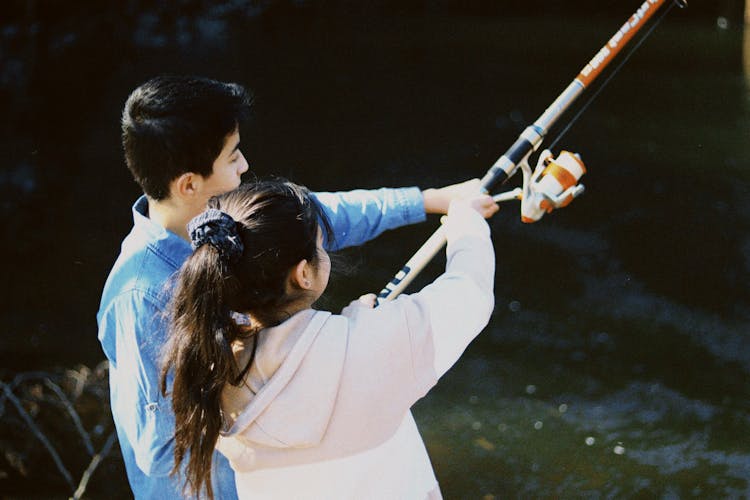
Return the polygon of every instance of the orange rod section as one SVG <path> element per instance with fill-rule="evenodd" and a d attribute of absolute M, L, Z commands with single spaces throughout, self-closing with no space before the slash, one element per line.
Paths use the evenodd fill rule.
<path fill-rule="evenodd" d="M 631 39 L 656 12 L 663 4 L 674 0 L 645 0 L 641 6 L 601 49 L 581 71 L 576 79 L 585 87 L 591 83 Z"/>

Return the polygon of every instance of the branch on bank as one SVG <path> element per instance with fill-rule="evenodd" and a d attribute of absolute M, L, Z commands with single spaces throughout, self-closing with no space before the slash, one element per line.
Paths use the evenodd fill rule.
<path fill-rule="evenodd" d="M 109 365 L 104 362 L 92 370 L 85 366 L 57 372 L 26 372 L 17 374 L 8 382 L 0 381 L 0 488 L 13 496 L 62 495 L 76 499 L 83 497 L 98 468 L 110 455 L 116 442 L 116 435 L 110 414 L 107 371 Z M 113 482 L 102 476 L 112 486 L 125 478 Z M 58 472 L 50 474 L 51 466 Z"/>

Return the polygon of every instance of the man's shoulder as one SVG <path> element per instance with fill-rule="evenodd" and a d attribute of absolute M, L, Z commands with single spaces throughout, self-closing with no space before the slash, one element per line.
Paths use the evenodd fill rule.
<path fill-rule="evenodd" d="M 178 267 L 174 259 L 166 258 L 156 245 L 151 242 L 135 238 L 131 234 L 123 242 L 122 249 L 107 279 L 102 296 L 102 308 L 119 298 L 131 297 L 135 295 L 142 295 L 156 303 L 160 303 L 164 301 L 165 290 Z"/>
<path fill-rule="evenodd" d="M 161 322 L 163 314 L 167 307 L 173 274 L 177 269 L 173 263 L 161 257 L 157 248 L 147 244 L 137 245 L 130 245 L 126 238 L 123 244 L 123 249 L 116 261 L 105 284 L 97 317 L 99 339 L 108 358 L 114 362 L 119 359 L 115 346 L 118 338 L 127 340 L 139 346 L 134 352 L 153 348 L 158 350 L 159 339 L 162 334 Z"/>

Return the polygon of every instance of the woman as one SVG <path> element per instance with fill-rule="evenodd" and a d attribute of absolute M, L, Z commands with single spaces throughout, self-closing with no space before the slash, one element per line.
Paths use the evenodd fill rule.
<path fill-rule="evenodd" d="M 239 498 L 440 498 L 440 491 L 410 409 L 455 362 L 472 339 L 486 326 L 493 308 L 494 256 L 487 224 L 478 212 L 497 211 L 497 206 L 487 194 L 452 203 L 444 227 L 448 240 L 446 272 L 420 292 L 374 307 L 375 295 L 364 296 L 336 315 L 311 308 L 327 287 L 331 263 L 321 243 L 330 232 L 321 211 L 304 187 L 279 181 L 250 184 L 211 200 L 208 210 L 191 221 L 188 228 L 195 251 L 179 272 L 172 304 L 171 330 L 162 379 L 162 392 L 170 386 L 176 422 L 174 474 L 184 473 L 186 488 L 199 495 L 204 489 L 211 498 L 211 456 L 216 445 L 234 467 Z"/>

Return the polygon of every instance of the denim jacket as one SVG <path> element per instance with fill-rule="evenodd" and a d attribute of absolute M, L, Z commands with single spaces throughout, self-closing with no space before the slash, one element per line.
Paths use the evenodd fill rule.
<path fill-rule="evenodd" d="M 136 498 L 182 498 L 182 481 L 169 476 L 173 463 L 173 445 L 174 419 L 169 400 L 161 396 L 159 386 L 161 350 L 166 342 L 167 332 L 164 315 L 169 298 L 171 277 L 192 251 L 188 242 L 151 221 L 147 216 L 148 206 L 146 198 L 141 196 L 133 206 L 134 226 L 123 242 L 120 253 L 106 281 L 97 318 L 99 328 L 98 336 L 110 365 L 110 392 L 112 412 L 130 485 Z M 330 221 L 335 235 L 335 243 L 326 242 L 327 249 L 332 250 L 362 244 L 386 230 L 422 221 L 425 217 L 422 195 L 418 188 L 361 190 L 339 193 L 314 193 Z M 233 472 L 222 454 L 215 453 L 213 474 L 214 494 L 217 499 L 235 499 L 236 495 Z"/>

